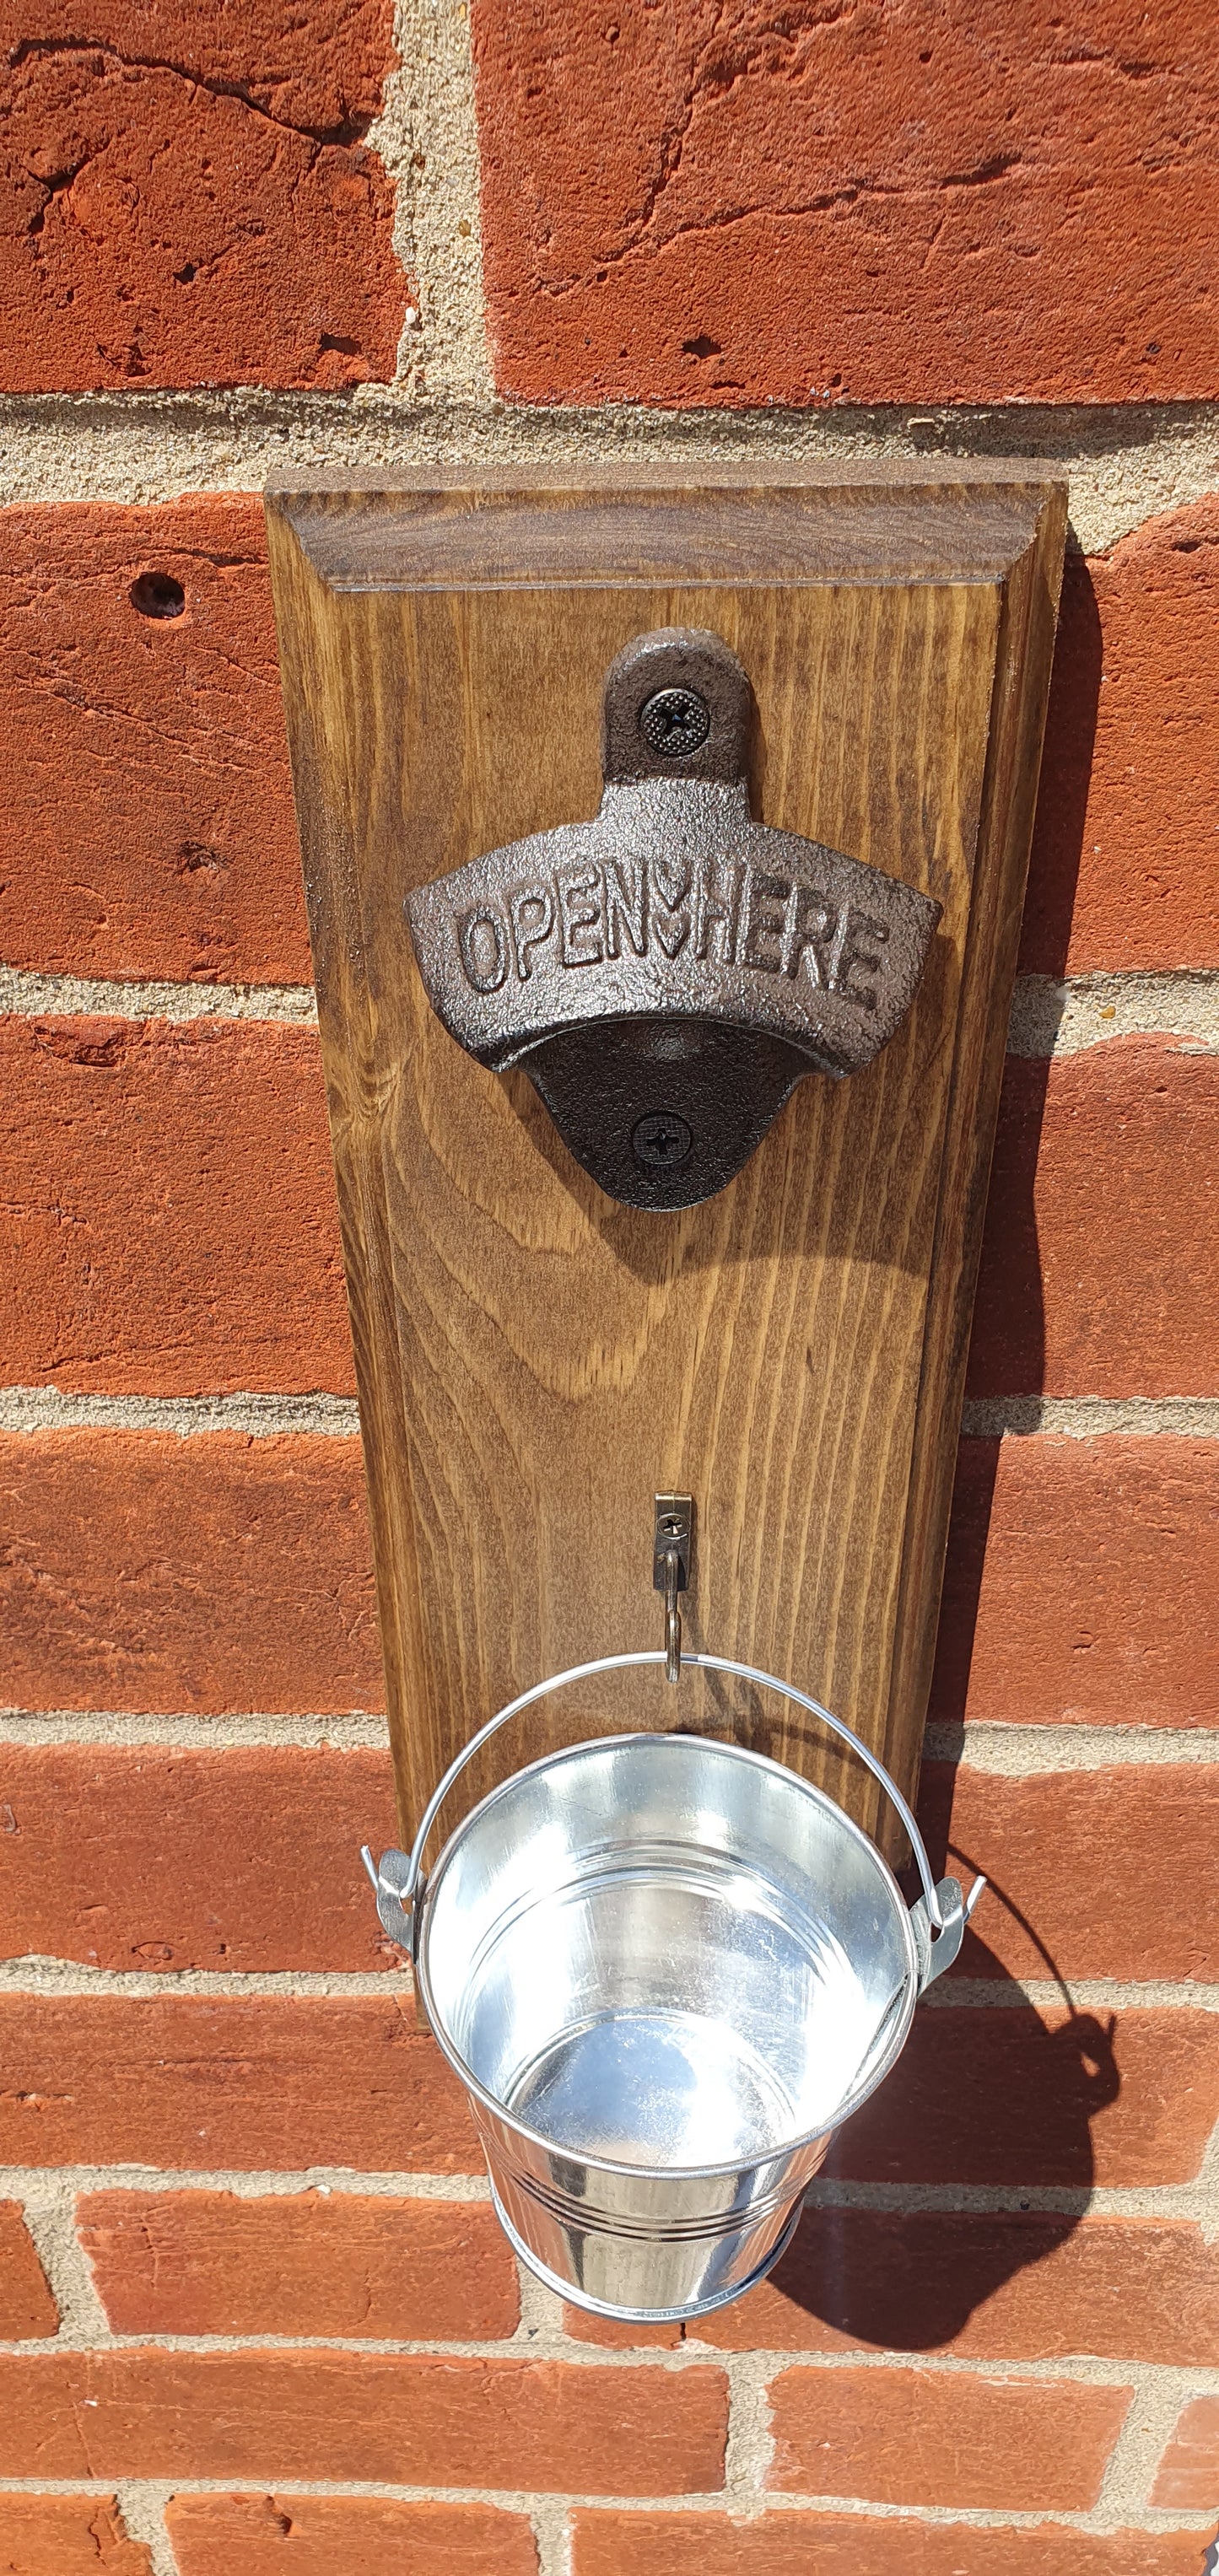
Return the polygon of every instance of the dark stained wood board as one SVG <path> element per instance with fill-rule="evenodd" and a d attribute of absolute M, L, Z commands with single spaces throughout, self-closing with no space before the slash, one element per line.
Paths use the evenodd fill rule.
<path fill-rule="evenodd" d="M 561 1665 L 661 1641 L 651 1569 L 652 1493 L 691 1490 L 698 1514 L 686 1637 L 805 1686 L 851 1723 L 912 1793 L 931 1666 L 972 1299 L 1035 795 L 1065 526 L 1065 487 L 1038 467 L 876 468 L 856 478 L 792 469 L 768 482 L 718 466 L 693 488 L 654 472 L 566 489 L 556 474 L 268 495 L 271 556 L 364 1432 L 389 1707 L 404 1834 L 459 1744 L 504 1700 Z M 832 844 L 937 896 L 945 912 L 912 1013 L 875 1063 L 847 1081 L 805 1080 L 737 1181 L 705 1206 L 665 1216 L 620 1208 L 571 1160 L 523 1072 L 493 1077 L 459 1051 L 425 1002 L 401 908 L 405 891 L 492 847 L 597 810 L 601 687 L 608 662 L 637 633 L 677 624 L 714 628 L 745 662 L 761 713 L 753 808 L 765 821 Z M 651 1675 L 606 1680 L 520 1724 L 469 1776 L 471 1796 L 553 1742 L 626 1725 L 718 1724 L 828 1786 L 898 1851 L 867 1778 L 777 1700 L 684 1676 L 676 1693 Z"/>

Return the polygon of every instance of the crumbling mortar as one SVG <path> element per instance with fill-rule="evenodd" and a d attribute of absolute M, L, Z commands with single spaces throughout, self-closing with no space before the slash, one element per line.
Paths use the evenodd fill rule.
<path fill-rule="evenodd" d="M 1007 1053 L 1037 1059 L 1070 1055 L 1131 1036 L 1154 1035 L 1183 1038 L 1191 1051 L 1212 1052 L 1219 1044 L 1219 970 L 1185 970 L 1154 973 L 1134 970 L 1059 980 L 1043 976 L 1021 976 L 1015 986 Z M 41 973 L 0 966 L 0 1014 L 34 1018 L 95 1016 L 176 1024 L 233 1020 L 317 1027 L 316 1000 L 312 986 L 246 986 L 186 981 L 91 978 Z"/>
<path fill-rule="evenodd" d="M 387 1722 L 383 1716 L 354 1712 L 325 1717 L 304 1715 L 230 1715 L 212 1718 L 181 1714 L 59 1711 L 40 1713 L 0 1710 L 0 1743 L 38 1747 L 72 1743 L 92 1748 L 222 1752 L 238 1749 L 380 1751 L 389 1749 Z"/>
<path fill-rule="evenodd" d="M 377 1998 L 411 1995 L 413 1977 L 405 1960 L 390 1961 L 383 1971 L 302 1970 L 106 1969 L 73 1959 L 35 1953 L 0 1961 L 0 1992 L 80 1998 L 173 1999 L 183 1995 L 230 1999 L 304 1997 Z M 1125 1980 L 1092 1978 L 1072 1981 L 1071 2000 L 1080 2010 L 1183 2009 L 1219 2014 L 1219 1983 L 1165 1979 Z M 923 2009 L 946 2011 L 990 2009 L 1052 2009 L 1062 2001 L 1063 1988 L 1056 1980 L 952 1978 L 933 1986 L 923 2000 Z"/>
<path fill-rule="evenodd" d="M 315 2165 L 300 2169 L 174 2168 L 122 2162 L 102 2165 L 70 2165 L 59 2167 L 0 2167 L 0 2198 L 37 2201 L 58 2191 L 72 2200 L 102 2192 L 163 2193 L 172 2195 L 187 2191 L 219 2192 L 237 2198 L 294 2197 L 303 2194 L 486 2202 L 491 2196 L 485 2172 L 464 2174 L 360 2169 Z"/>
<path fill-rule="evenodd" d="M 35 1748 L 71 1743 L 93 1748 L 223 1752 L 236 1749 L 299 1750 L 384 1750 L 389 1746 L 385 1716 L 357 1711 L 334 1715 L 251 1713 L 209 1717 L 179 1712 L 38 1711 L 0 1708 L 0 1742 Z M 996 1721 L 934 1722 L 926 1728 L 923 1750 L 926 1759 L 961 1764 L 992 1775 L 1025 1778 L 1053 1772 L 1132 1767 L 1209 1766 L 1219 1761 L 1219 1734 L 1211 1729 L 1006 1724 Z"/>
<path fill-rule="evenodd" d="M 312 986 L 244 986 L 199 982 L 112 980 L 28 972 L 0 965 L 0 1014 L 25 1017 L 98 1016 L 140 1021 L 159 1020 L 179 1024 L 200 1020 L 247 1021 L 317 1027 L 316 995 Z"/>
<path fill-rule="evenodd" d="M 40 1953 L 0 1961 L 0 1993 L 17 1993 L 62 1998 L 148 2000 L 193 1996 L 220 1999 L 340 1998 L 389 2000 L 411 1996 L 414 1982 L 408 1964 L 400 1959 L 390 1960 L 382 1971 L 300 1970 L 281 1971 L 181 1970 L 108 1970 Z"/>
<path fill-rule="evenodd" d="M 514 2340 L 537 2353 L 559 2353 L 567 2348 L 568 2339 L 564 2325 L 562 2301 L 532 2271 L 518 2256 L 516 2262 L 520 2301 L 520 2317 Z"/>
<path fill-rule="evenodd" d="M 768 2512 L 848 2514 L 870 2519 L 915 2520 L 943 2529 L 1039 2529 L 1044 2525 L 1102 2538 L 1130 2530 L 1162 2535 L 1166 2529 L 1209 2532 L 1213 2528 L 1214 2514 L 1133 2510 L 1115 2517 L 1112 2511 L 1098 2506 L 1085 2513 L 1052 2512 L 1042 2508 L 1025 2512 L 922 2507 L 864 2499 L 790 2492 L 768 2498 Z"/>
<path fill-rule="evenodd" d="M 992 1775 L 1025 1778 L 1045 1773 L 1127 1766 L 1150 1767 L 1209 1765 L 1219 1761 L 1219 1733 L 1203 1726 L 1193 1729 L 1106 1726 L 1009 1724 L 981 1721 L 931 1722 L 924 1733 L 924 1759 L 964 1764 Z"/>
<path fill-rule="evenodd" d="M 395 368 L 395 392 L 412 400 L 453 398 L 488 407 L 493 401 L 482 282 L 480 176 L 468 10 L 452 0 L 399 0 L 394 37 L 399 67 L 387 77 L 381 114 L 368 131 L 368 147 L 378 153 L 396 189 L 395 250 L 416 302 L 407 307 Z"/>
<path fill-rule="evenodd" d="M 1008 1036 L 1008 1055 L 1040 1059 L 1074 1054 L 1120 1038 L 1145 1035 L 1179 1035 L 1206 1053 L 1219 1048 L 1219 973 L 1189 970 L 1158 973 L 1134 971 L 1092 974 L 1060 981 L 1041 975 L 1022 976 L 1016 982 Z"/>
<path fill-rule="evenodd" d="M 29 2233 L 60 2317 L 57 2335 L 47 2348 L 77 2345 L 84 2347 L 109 2338 L 109 2324 L 76 2230 L 74 2190 L 58 2173 L 42 2171 L 14 2196 L 20 2199 Z"/>
<path fill-rule="evenodd" d="M 531 2518 L 536 2513 L 567 2514 L 575 2510 L 611 2511 L 615 2514 L 719 2514 L 734 2522 L 741 2517 L 723 2488 L 693 2493 L 616 2496 L 605 2491 L 538 2494 L 520 2490 L 450 2486 L 410 2486 L 386 2482 L 333 2479 L 321 2482 L 294 2477 L 279 2483 L 301 2497 L 370 2499 L 413 2504 L 438 2502 L 489 2506 Z M 821 2513 L 857 2515 L 865 2519 L 911 2520 L 944 2530 L 1055 2528 L 1103 2538 L 1128 2528 L 1162 2535 L 1166 2529 L 1213 2533 L 1215 2513 L 1144 2511 L 1118 2519 L 1095 2508 L 1088 2512 L 1002 2511 L 881 2503 L 873 2499 L 786 2492 L 766 2496 L 765 2515 Z M 225 2478 L 178 2477 L 171 2481 L 127 2481 L 125 2492 L 141 2490 L 157 2498 L 173 2495 L 230 2495 L 239 2487 L 261 2493 L 265 2483 L 255 2477 L 241 2481 L 230 2475 Z M 18 2493 L 110 2496 L 116 2481 L 85 2476 L 70 2479 L 5 2477 L 5 2490 Z"/>
<path fill-rule="evenodd" d="M 593 2509 L 621 2514 L 717 2513 L 732 2521 L 738 2518 L 724 2490 L 670 2495 L 550 2494 L 543 2497 L 520 2490 L 403 2485 L 386 2482 L 333 2479 L 321 2482 L 294 2477 L 281 2483 L 301 2497 L 486 2505 L 531 2518 L 537 2512 L 566 2515 L 574 2509 Z M 777 2492 L 766 2497 L 766 2515 L 805 2514 L 811 2509 L 871 2518 L 908 2519 L 943 2529 L 1019 2529 L 1044 2525 L 1101 2537 L 1129 2527 L 1160 2535 L 1167 2529 L 1213 2533 L 1214 2513 L 1148 2511 L 1119 2522 L 1097 2513 L 1000 2512 L 881 2503 L 865 2498 L 816 2497 Z M 167 2501 L 170 2495 L 230 2495 L 241 2482 L 227 2478 L 178 2477 L 172 2481 L 136 2480 L 123 2482 L 123 2493 Z M 6 2490 L 18 2493 L 110 2496 L 115 2490 L 115 2480 L 80 2476 L 70 2479 L 5 2477 Z M 244 2488 L 261 2492 L 261 2481 L 248 2479 Z"/>
<path fill-rule="evenodd" d="M 774 2451 L 769 2400 L 769 2383 L 774 2374 L 773 2364 L 762 2350 L 724 2355 L 729 2383 L 729 2419 L 725 2466 L 725 2490 L 730 2512 L 743 2518 L 754 2519 L 764 2510 L 767 2482 Z M 696 2320 L 686 2331 L 685 2349 L 707 2356 L 714 2347 L 699 2345 Z"/>
<path fill-rule="evenodd" d="M 1105 1436 L 1168 1435 L 1193 1438 L 1219 1437 L 1219 1398 L 1099 1398 L 1051 1399 L 1038 1396 L 1010 1396 L 994 1399 L 968 1399 L 963 1407 L 962 1430 L 973 1436 L 1026 1436 L 1032 1434 L 1088 1439 Z"/>
<path fill-rule="evenodd" d="M 116 1395 L 74 1391 L 46 1385 L 0 1389 L 0 1431 L 20 1433 L 70 1429 L 140 1430 L 187 1437 L 234 1431 L 255 1438 L 302 1434 L 354 1438 L 360 1429 L 357 1401 L 324 1393 L 175 1396 Z M 969 1436 L 1025 1435 L 1033 1432 L 1087 1439 L 1117 1434 L 1161 1434 L 1194 1438 L 1219 1436 L 1219 1397 L 1049 1399 L 1019 1395 L 966 1401 L 961 1426 Z"/>
<path fill-rule="evenodd" d="M 1219 483 L 1219 404 L 859 406 L 797 410 L 654 410 L 640 403 L 583 407 L 508 405 L 493 396 L 439 398 L 414 372 L 405 386 L 365 385 L 347 393 L 286 393 L 257 389 L 7 396 L 0 400 L 2 501 L 153 503 L 192 492 L 257 492 L 268 477 L 332 475 L 372 484 L 411 468 L 446 474 L 539 465 L 561 466 L 594 478 L 624 463 L 690 471 L 719 464 L 806 461 L 857 473 L 882 456 L 904 457 L 934 477 L 950 474 L 959 460 L 1038 459 L 1061 468 L 1070 478 L 1073 540 L 1089 555 L 1107 550 L 1150 518 L 1196 500 Z M 457 381 L 470 362 L 458 346 L 465 322 L 454 328 L 452 365 Z M 442 386 L 443 347 L 434 381 Z"/>
<path fill-rule="evenodd" d="M 77 1394 L 49 1386 L 32 1388 L 11 1387 L 0 1391 L 0 1429 L 11 1432 L 80 1428 L 140 1430 L 185 1437 L 235 1431 L 255 1438 L 297 1435 L 355 1438 L 360 1432 L 356 1400 L 324 1394 L 288 1395 L 252 1394 L 174 1398 Z"/>
<path fill-rule="evenodd" d="M 1070 1981 L 1070 1999 L 1074 2009 L 1099 2013 L 1133 2009 L 1187 2009 L 1219 2013 L 1219 1984 L 1197 1980 L 1083 1978 Z M 1052 2010 L 1063 2002 L 1064 1988 L 1058 1980 L 1003 1977 L 991 1979 L 952 1976 L 936 1982 L 920 2000 L 923 2010 L 1024 2009 L 1030 2005 L 1039 2011 Z"/>
<path fill-rule="evenodd" d="M 1192 2182 L 1120 2186 L 890 2182 L 872 2183 L 815 2179 L 805 2199 L 809 2208 L 863 2209 L 911 2214 L 930 2212 L 952 2215 L 1026 2214 L 1047 2215 L 1196 2225 L 1207 2242 L 1219 2231 L 1219 2180 L 1201 2172 Z"/>
<path fill-rule="evenodd" d="M 1186 2392 L 1166 2382 L 1141 2381 L 1134 2389 L 1127 2413 L 1105 2467 L 1096 2509 L 1122 2523 L 1150 2507 L 1156 2473 L 1185 2401 Z"/>
<path fill-rule="evenodd" d="M 530 2516 L 537 2553 L 538 2567 L 537 2576 L 572 2576 L 572 2535 L 570 2509 L 567 2505 L 547 2498 L 536 2501 Z"/>
<path fill-rule="evenodd" d="M 514 2338 L 366 2337 L 354 2334 L 277 2335 L 270 2332 L 239 2334 L 188 2334 L 155 2331 L 136 2333 L 101 2330 L 83 2335 L 76 2332 L 55 2337 L 0 2340 L 0 2357 L 47 2358 L 69 2351 L 101 2354 L 128 2353 L 209 2356 L 228 2354 L 252 2356 L 304 2353 L 370 2358 L 491 2360 L 500 2362 L 556 2358 L 556 2352 L 522 2354 Z M 645 2364 L 671 2376 L 727 2358 L 706 2348 L 681 2345 L 671 2350 L 606 2350 L 571 2341 L 562 2347 L 562 2359 L 573 2367 L 619 2371 Z M 1209 2382 L 1197 2380 L 1197 2387 L 1209 2394 Z M 777 2367 L 778 2356 L 770 2356 L 769 2368 Z"/>
<path fill-rule="evenodd" d="M 0 2167 L 0 2197 L 23 2200 L 59 2188 L 75 2197 L 114 2191 L 173 2194 L 202 2190 L 250 2200 L 305 2195 L 489 2201 L 491 2189 L 484 2173 L 457 2174 L 315 2166 L 299 2169 L 156 2167 L 135 2163 L 55 2167 Z M 1207 2233 L 1219 2226 L 1219 2165 L 1212 2153 L 1194 2182 L 1109 2187 L 852 2181 L 816 2178 L 805 2195 L 808 2207 L 967 2214 L 1012 2212 L 1197 2223 Z M 522 2323 L 517 2334 L 537 2350 L 566 2342 L 559 2300 L 522 2267 Z"/>
<path fill-rule="evenodd" d="M 129 2479 L 117 2482 L 116 2499 L 126 2534 L 134 2542 L 143 2544 L 148 2551 L 150 2576 L 178 2576 L 178 2564 L 167 2529 L 165 2515 L 166 2506 L 177 2489 L 177 2482 Z"/>

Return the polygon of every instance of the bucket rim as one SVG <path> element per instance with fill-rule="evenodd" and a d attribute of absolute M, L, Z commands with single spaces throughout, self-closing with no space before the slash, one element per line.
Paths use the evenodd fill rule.
<path fill-rule="evenodd" d="M 516 1770 L 479 1800 L 453 1829 L 415 1898 L 412 1949 L 413 1967 L 429 2029 L 466 2091 L 495 2119 L 528 2143 L 586 2169 L 642 2182 L 716 2180 L 759 2170 L 832 2136 L 886 2078 L 906 2042 L 920 1991 L 918 1954 L 908 1906 L 893 1871 L 871 1836 L 824 1790 L 771 1757 L 744 1746 L 680 1730 L 635 1729 L 583 1740 L 543 1755 Z M 622 1745 L 688 1746 L 761 1769 L 831 1816 L 860 1845 L 876 1868 L 892 1900 L 907 1955 L 904 2000 L 885 2045 L 863 2081 L 845 2096 L 829 2123 L 802 2130 L 772 2146 L 743 2166 L 740 2157 L 704 2164 L 640 2165 L 572 2148 L 523 2122 L 481 2083 L 449 2035 L 435 2006 L 426 1956 L 434 1889 L 468 1830 L 522 1781 L 593 1752 Z"/>

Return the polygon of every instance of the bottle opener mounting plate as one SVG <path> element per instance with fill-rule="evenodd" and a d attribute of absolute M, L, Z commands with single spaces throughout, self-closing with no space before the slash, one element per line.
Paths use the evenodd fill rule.
<path fill-rule="evenodd" d="M 1062 479 L 1042 463 L 921 459 L 840 468 L 752 458 L 693 470 L 618 457 L 602 468 L 404 469 L 387 489 L 296 477 L 268 502 L 268 532 L 353 1332 L 389 1717 L 405 1840 L 479 1716 L 600 1647 L 655 1652 L 663 1597 L 647 1581 L 654 1496 L 694 1498 L 694 1563 L 677 1607 L 698 1652 L 710 1603 L 718 1642 L 755 1669 L 810 1681 L 913 1796 L 933 1657 L 975 1273 L 1015 963 L 1067 509 Z M 611 1041 L 630 1077 L 621 1115 L 687 1119 L 692 1161 L 658 1180 L 698 1194 L 714 1044 L 725 1049 L 716 1116 L 749 1122 L 770 1049 L 783 1115 L 723 1193 L 672 1218 L 610 1200 L 564 1148 L 536 1088 L 553 1045 L 575 1060 L 565 1117 L 610 1123 Z M 893 933 L 876 974 L 805 950 L 794 976 L 787 907 L 811 887 L 889 923 L 899 881 L 943 906 L 912 1005 L 886 1044 Z M 783 1702 L 690 1677 L 698 1714 L 831 1791 L 868 1830 L 879 1823 L 874 1782 Z M 707 667 L 650 663 L 639 638 L 673 627 L 732 645 L 756 698 L 756 720 L 731 662 L 735 730 Z M 467 1795 L 607 1715 L 593 1683 L 564 1721 L 531 1712 L 529 1736 L 479 1756 Z M 503 906 L 504 986 L 481 993 L 464 974 L 453 919 L 485 899 Z M 517 1054 L 518 1073 L 498 1082 L 441 1026 L 420 977 L 402 900 L 415 888 L 437 944 L 426 969 L 490 1065 Z M 732 821 L 676 859 L 611 822 L 677 801 Z M 507 894 L 521 885 L 555 920 L 518 974 Z M 604 677 L 637 656 L 629 690 L 609 700 L 603 801 L 597 755 Z M 639 1683 L 642 1723 L 674 1722 L 660 1668 Z M 732 946 L 710 907 L 736 888 L 723 861 L 741 866 Z M 499 972 L 490 929 L 471 950 L 484 984 Z M 624 1190 L 644 1186 L 628 1134 L 617 1165 Z M 344 1666 L 350 1698 L 366 1689 L 358 1641 Z M 464 904 L 444 871 L 484 870 Z M 601 871 L 582 897 L 566 866 Z"/>

